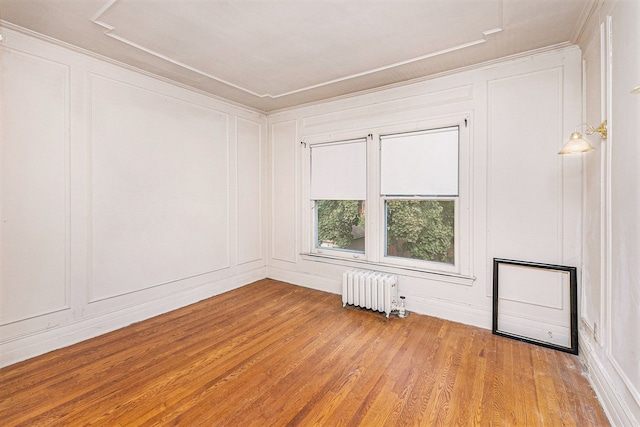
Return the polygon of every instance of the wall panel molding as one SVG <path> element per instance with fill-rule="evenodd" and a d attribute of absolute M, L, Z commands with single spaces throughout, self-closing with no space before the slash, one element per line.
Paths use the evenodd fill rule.
<path fill-rule="evenodd" d="M 263 233 L 262 224 L 262 202 L 263 198 L 261 181 L 263 176 L 262 136 L 263 132 L 263 123 L 239 117 L 236 117 L 236 156 L 238 165 L 237 169 L 238 173 L 236 178 L 237 186 L 237 198 L 236 221 L 237 227 L 237 259 L 238 265 L 259 261 L 263 258 L 262 249 L 263 245 L 262 238 Z"/>
<path fill-rule="evenodd" d="M 400 98 L 382 102 L 378 102 L 369 106 L 349 108 L 337 111 L 306 116 L 302 121 L 305 134 L 315 133 L 327 125 L 331 125 L 332 130 L 342 130 L 346 128 L 350 129 L 371 126 L 379 127 L 397 123 L 396 115 L 401 114 L 406 121 L 406 117 L 410 112 L 414 112 L 413 116 L 424 119 L 423 111 L 425 108 L 472 100 L 473 96 L 473 85 L 464 85 L 448 89 L 431 91 L 425 94 L 411 95 Z"/>
<path fill-rule="evenodd" d="M 562 68 L 540 70 L 509 76 L 488 81 L 487 109 L 488 113 L 488 191 L 489 199 L 487 216 L 490 221 L 490 231 L 487 241 L 489 254 L 493 257 L 562 264 L 563 243 L 562 163 L 556 161 L 558 141 L 562 141 L 562 125 L 563 77 Z M 503 247 L 512 237 L 506 228 L 498 233 L 497 224 L 508 224 L 499 214 L 507 215 L 511 220 L 514 232 L 525 232 L 521 238 L 525 240 L 527 235 L 538 237 L 533 241 L 539 241 L 540 235 L 546 235 L 548 245 L 538 244 L 537 248 L 521 246 L 519 252 L 510 252 L 498 246 L 498 235 L 502 237 Z M 518 197 L 518 201 L 532 209 L 518 208 L 524 214 L 529 215 L 524 219 L 514 215 L 509 206 L 516 202 L 512 197 Z M 541 132 L 519 132 L 530 127 L 533 123 L 546 123 Z M 546 170 L 533 169 L 529 166 L 525 171 L 522 167 L 523 163 L 531 166 L 535 163 L 548 165 Z M 525 103 L 522 107 L 525 111 L 513 111 L 511 106 L 521 102 Z M 540 222 L 539 209 L 545 209 L 545 222 Z M 529 96 L 532 90 L 538 92 L 536 97 Z M 549 244 L 555 250 L 549 254 Z M 513 136 L 519 140 L 517 144 L 512 140 Z M 536 215 L 537 221 L 533 220 L 532 215 Z M 539 161 L 531 162 L 532 157 Z M 545 85 L 543 94 L 541 85 Z M 497 171 L 503 174 L 497 177 Z"/>
<path fill-rule="evenodd" d="M 298 179 L 296 150 L 297 140 L 297 120 L 290 120 L 271 124 L 271 205 L 271 257 L 277 260 L 291 263 L 295 263 L 297 258 L 298 208 L 298 200 L 296 183 Z"/>
<path fill-rule="evenodd" d="M 631 325 L 636 325 L 640 317 L 636 303 L 640 295 L 638 288 L 640 276 L 637 272 L 636 260 L 640 249 L 637 212 L 638 206 L 637 198 L 628 196 L 633 192 L 638 181 L 637 163 L 640 157 L 636 142 L 637 133 L 640 128 L 636 120 L 640 107 L 638 102 L 625 102 L 630 89 L 637 81 L 636 64 L 640 63 L 637 37 L 632 44 L 626 35 L 637 34 L 637 19 L 640 15 L 640 6 L 632 1 L 628 10 L 633 14 L 625 14 L 616 9 L 605 18 L 606 58 L 606 97 L 608 133 L 606 143 L 608 160 L 605 179 L 608 184 L 608 193 L 606 209 L 608 221 L 607 228 L 607 264 L 608 278 L 607 289 L 608 339 L 606 349 L 607 359 L 624 384 L 627 392 L 633 398 L 636 408 L 640 408 L 640 365 L 637 348 L 640 344 L 639 335 L 634 333 L 630 339 L 625 331 Z M 629 350 L 634 345 L 636 350 Z"/>
<path fill-rule="evenodd" d="M 171 97 L 165 94 L 95 74 L 90 74 L 90 178 L 90 303 L 176 282 L 230 267 L 229 228 L 229 119 L 229 114 Z"/>
<path fill-rule="evenodd" d="M 268 221 L 256 209 L 260 230 L 257 259 L 237 266 L 230 257 L 237 247 L 235 177 L 244 173 L 236 164 L 235 119 L 264 138 L 267 116 L 142 73 L 68 49 L 61 45 L 3 28 L 0 59 L 3 85 L 0 169 L 0 245 L 9 244 L 25 256 L 23 262 L 15 263 L 3 246 L 0 279 L 0 367 L 81 341 L 266 277 L 265 238 Z M 122 241 L 126 257 L 115 251 L 102 258 L 96 246 L 96 215 L 113 215 L 100 225 L 110 225 L 106 242 L 116 242 L 125 234 L 133 237 Z M 264 213 L 266 197 L 264 141 L 253 141 L 260 147 L 260 198 L 252 202 Z M 152 244 L 146 249 L 140 236 L 169 237 L 170 245 Z M 104 260 L 120 257 L 131 264 L 119 263 L 112 269 Z M 27 280 L 16 280 L 16 266 L 31 275 Z M 106 192 L 96 193 L 95 184 L 110 185 Z M 151 267 L 147 257 L 160 259 L 159 268 Z M 112 284 L 96 290 L 96 279 Z M 140 234 L 132 225 L 138 224 L 148 232 Z M 183 271 L 172 270 L 174 264 L 188 267 Z M 96 255 L 102 269 L 96 275 Z M 15 203 L 16 196 L 26 204 Z M 144 219 L 136 224 L 136 215 Z"/>
<path fill-rule="evenodd" d="M 25 321 L 19 334 L 28 334 L 39 328 L 38 322 L 28 321 L 70 309 L 70 180 L 69 164 L 70 150 L 70 67 L 47 56 L 10 47 L 12 43 L 3 43 L 0 52 L 3 89 L 1 98 L 2 106 L 0 160 L 0 274 L 0 326 Z"/>

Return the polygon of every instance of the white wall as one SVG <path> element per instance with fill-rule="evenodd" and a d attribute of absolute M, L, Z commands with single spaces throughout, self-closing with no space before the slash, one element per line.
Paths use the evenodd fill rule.
<path fill-rule="evenodd" d="M 584 59 L 584 119 L 594 125 L 607 118 L 611 134 L 603 145 L 591 138 L 598 151 L 579 157 L 554 155 L 580 118 L 580 50 L 572 48 L 528 56 L 479 69 L 341 100 L 281 112 L 268 117 L 246 110 L 8 29 L 2 29 L 1 61 L 0 238 L 0 367 L 82 340 L 268 276 L 338 294 L 341 274 L 348 267 L 376 268 L 397 274 L 410 310 L 489 328 L 491 324 L 491 260 L 496 257 L 581 266 L 580 337 L 582 355 L 590 371 L 590 379 L 614 425 L 638 425 L 640 418 L 640 280 L 637 263 L 640 253 L 638 186 L 640 96 L 628 93 L 640 80 L 640 2 L 607 0 L 592 17 L 580 41 Z M 420 127 L 431 119 L 462 115 L 470 118 L 468 235 L 465 239 L 470 271 L 452 277 L 354 261 L 323 259 L 307 255 L 309 208 L 305 195 L 305 149 L 300 140 L 367 133 L 383 127 Z"/>
<path fill-rule="evenodd" d="M 576 47 L 522 57 L 483 68 L 341 100 L 279 112 L 268 117 L 269 133 L 270 246 L 268 268 L 271 277 L 339 294 L 342 271 L 353 266 L 391 272 L 399 275 L 400 294 L 406 296 L 408 310 L 489 328 L 492 320 L 492 261 L 494 257 L 577 266 L 581 264 L 581 159 L 556 155 L 559 149 L 580 119 L 581 109 L 580 85 L 581 75 L 580 51 Z M 465 167 L 469 190 L 467 200 L 469 213 L 461 248 L 469 262 L 468 271 L 447 276 L 428 271 L 418 271 L 373 264 L 356 260 L 334 260 L 308 255 L 310 236 L 310 203 L 307 196 L 308 148 L 300 141 L 337 140 L 380 133 L 387 129 L 418 129 L 445 117 L 469 117 L 470 138 Z M 368 206 L 366 215 L 379 215 L 374 208 Z"/>
<path fill-rule="evenodd" d="M 580 41 L 585 65 L 585 121 L 595 126 L 606 118 L 609 131 L 607 140 L 600 143 L 597 138 L 590 138 L 598 150 L 584 156 L 585 168 L 584 178 L 585 186 L 584 213 L 585 217 L 583 297 L 581 307 L 581 325 L 580 334 L 582 354 L 590 372 L 590 379 L 613 425 L 635 426 L 640 424 L 640 296 L 640 175 L 638 168 L 640 161 L 640 96 L 629 93 L 640 81 L 640 2 L 633 0 L 615 1 L 606 1 L 593 15 Z"/>
<path fill-rule="evenodd" d="M 266 197 L 266 117 L 47 42 L 2 28 L 4 39 L 0 48 L 2 77 L 0 175 L 0 366 L 5 365 L 112 330 L 266 277 L 266 223 L 263 213 Z"/>

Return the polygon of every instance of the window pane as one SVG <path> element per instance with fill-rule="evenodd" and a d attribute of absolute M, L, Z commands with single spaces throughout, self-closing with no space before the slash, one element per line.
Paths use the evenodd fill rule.
<path fill-rule="evenodd" d="M 455 200 L 391 200 L 386 202 L 386 256 L 409 258 L 450 264 L 454 264 L 455 254 L 454 249 Z"/>
<path fill-rule="evenodd" d="M 458 159 L 459 131 L 458 127 L 452 127 L 427 131 L 390 135 L 381 137 L 381 194 L 397 196 L 458 196 Z"/>
<path fill-rule="evenodd" d="M 316 248 L 327 248 L 340 249 L 360 252 L 364 252 L 365 244 L 364 228 L 365 226 L 365 202 L 362 200 L 316 200 L 317 225 L 316 234 Z"/>

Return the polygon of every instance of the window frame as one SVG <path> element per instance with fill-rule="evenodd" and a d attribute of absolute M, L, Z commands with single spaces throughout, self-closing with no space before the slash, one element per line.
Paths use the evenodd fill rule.
<path fill-rule="evenodd" d="M 459 272 L 460 258 L 459 247 L 460 241 L 459 222 L 460 224 L 459 204 L 459 196 L 454 197 L 450 196 L 434 197 L 436 196 L 414 196 L 410 197 L 404 196 L 386 196 L 380 195 L 382 212 L 381 213 L 381 223 L 382 234 L 380 238 L 380 243 L 382 251 L 381 257 L 385 264 L 392 264 L 400 266 L 427 270 L 432 271 L 441 271 L 453 273 Z M 441 262 L 387 255 L 387 218 L 386 213 L 388 201 L 396 201 L 409 201 L 413 200 L 422 201 L 427 201 L 431 200 L 440 201 L 454 201 L 454 264 L 449 264 Z"/>
<path fill-rule="evenodd" d="M 463 120 L 459 120 L 455 123 L 449 121 L 433 122 L 429 127 L 405 129 L 393 128 L 386 132 L 382 132 L 377 135 L 379 156 L 377 165 L 379 190 L 377 195 L 378 199 L 378 207 L 380 214 L 379 253 L 383 263 L 397 266 L 436 272 L 457 273 L 464 274 L 468 271 L 461 264 L 463 260 L 461 253 L 461 233 L 462 221 L 460 208 L 462 195 L 467 193 L 463 179 L 463 145 L 469 145 L 462 141 L 468 137 L 468 132 L 464 132 L 463 128 L 468 130 L 468 120 L 465 116 Z M 389 136 L 396 136 L 423 132 L 427 133 L 440 129 L 454 128 L 458 127 L 458 190 L 456 195 L 388 195 L 382 194 L 381 172 L 382 168 L 382 139 Z M 435 200 L 454 200 L 454 263 L 450 264 L 439 262 L 387 255 L 387 202 L 395 200 L 416 200 L 420 201 Z"/>
<path fill-rule="evenodd" d="M 459 284 L 474 279 L 471 266 L 471 250 L 473 243 L 471 212 L 472 201 L 471 168 L 473 152 L 471 125 L 472 112 L 459 112 L 454 114 L 431 119 L 373 127 L 364 130 L 305 136 L 301 141 L 304 146 L 303 165 L 303 196 L 306 215 L 302 216 L 303 237 L 302 254 L 306 259 L 373 269 L 377 268 L 394 273 L 439 278 L 444 281 Z M 458 164 L 458 176 L 459 190 L 455 205 L 454 242 L 455 247 L 454 264 L 450 264 L 399 257 L 386 256 L 386 225 L 385 206 L 386 200 L 403 199 L 410 199 L 414 197 L 384 196 L 380 194 L 381 136 L 432 130 L 457 126 L 459 131 Z M 367 197 L 365 201 L 365 249 L 363 253 L 339 249 L 315 248 L 316 222 L 315 203 L 310 198 L 310 177 L 311 147 L 316 144 L 340 142 L 363 138 L 363 132 L 369 132 L 367 137 Z M 435 197 L 429 196 L 416 198 L 427 200 L 435 199 L 450 200 L 455 198 L 449 196 Z"/>
<path fill-rule="evenodd" d="M 308 230 L 306 237 L 307 242 L 304 245 L 309 254 L 314 254 L 326 256 L 333 258 L 356 259 L 366 260 L 367 248 L 367 216 L 369 209 L 367 197 L 363 200 L 365 204 L 365 247 L 363 251 L 358 251 L 340 248 L 321 247 L 317 245 L 318 241 L 318 217 L 317 200 L 311 199 L 311 180 L 312 148 L 317 147 L 353 143 L 363 139 L 366 147 L 366 157 L 365 161 L 367 178 L 366 177 L 367 185 L 366 195 L 369 196 L 369 181 L 368 176 L 369 170 L 368 155 L 369 151 L 370 135 L 362 135 L 362 133 L 352 134 L 343 134 L 336 138 L 329 137 L 311 138 L 304 138 L 303 143 L 308 146 L 308 151 L 305 162 L 306 168 L 305 178 L 309 181 L 305 185 L 305 201 L 310 202 L 311 218 L 305 218 L 310 220 Z"/>
<path fill-rule="evenodd" d="M 365 229 L 365 233 L 364 237 L 365 241 L 365 248 L 361 251 L 344 248 L 335 248 L 319 246 L 318 231 L 318 202 L 326 199 L 320 199 L 322 200 L 312 199 L 313 207 L 313 225 L 312 232 L 313 234 L 311 242 L 312 251 L 318 253 L 325 253 L 326 251 L 330 251 L 329 253 L 341 254 L 342 253 L 346 256 L 350 256 L 357 258 L 364 255 L 366 251 L 366 226 Z M 365 213 L 365 222 L 366 220 L 366 199 L 363 200 Z M 333 201 L 346 201 L 342 199 L 339 200 L 331 199 Z M 360 200 L 356 200 L 354 201 L 360 202 Z"/>

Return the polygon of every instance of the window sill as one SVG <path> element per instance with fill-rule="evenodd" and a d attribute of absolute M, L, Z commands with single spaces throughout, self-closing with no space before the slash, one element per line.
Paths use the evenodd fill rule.
<path fill-rule="evenodd" d="M 449 283 L 471 287 L 477 278 L 473 276 L 468 276 L 456 273 L 447 272 L 416 268 L 384 263 L 373 262 L 362 259 L 351 259 L 324 254 L 310 253 L 301 253 L 301 258 L 306 261 L 327 263 L 345 266 L 351 268 L 360 268 L 371 269 L 388 273 L 414 277 Z"/>

